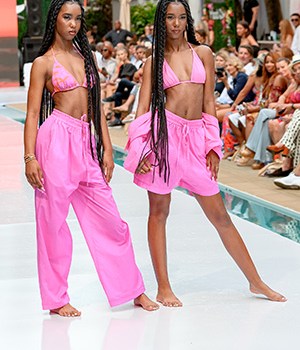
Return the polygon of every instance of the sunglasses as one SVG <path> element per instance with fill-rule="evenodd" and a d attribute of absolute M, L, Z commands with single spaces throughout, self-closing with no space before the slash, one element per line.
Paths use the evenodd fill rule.
<path fill-rule="evenodd" d="M 107 52 L 109 50 L 107 49 L 102 49 L 99 51 L 103 52 Z"/>
<path fill-rule="evenodd" d="M 291 22 L 299 22 L 299 19 L 297 18 L 293 18 L 292 17 Z"/>

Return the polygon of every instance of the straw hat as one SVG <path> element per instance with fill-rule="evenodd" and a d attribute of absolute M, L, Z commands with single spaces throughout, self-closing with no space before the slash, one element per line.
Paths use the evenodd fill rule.
<path fill-rule="evenodd" d="M 294 66 L 295 65 L 299 63 L 300 63 L 300 54 L 296 54 L 298 55 L 294 55 L 292 59 L 292 63 L 291 61 L 290 65 L 291 70 Z"/>

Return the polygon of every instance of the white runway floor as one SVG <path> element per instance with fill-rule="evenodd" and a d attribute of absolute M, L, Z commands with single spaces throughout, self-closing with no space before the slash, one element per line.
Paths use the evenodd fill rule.
<path fill-rule="evenodd" d="M 175 191 L 173 195 L 172 207 L 168 226 L 169 268 L 174 290 L 184 303 L 184 307 L 180 309 L 170 309 L 162 307 L 157 312 L 148 313 L 130 303 L 114 309 L 110 309 L 99 281 L 75 216 L 71 213 L 68 221 L 74 237 L 74 256 L 69 281 L 69 289 L 72 303 L 82 311 L 80 319 L 66 319 L 41 311 L 37 279 L 35 232 L 32 191 L 24 180 L 22 160 L 22 125 L 0 116 L 0 206 L 0 350 L 184 350 L 188 349 L 203 350 L 268 350 L 299 349 L 300 303 L 300 245 L 267 230 L 235 217 L 234 221 L 240 230 L 260 273 L 268 284 L 288 297 L 288 303 L 274 303 L 250 294 L 246 280 L 224 249 L 217 234 L 205 218 L 201 210 L 193 199 L 185 194 Z M 116 166 L 112 186 L 122 217 L 129 223 L 138 264 L 144 277 L 148 295 L 155 299 L 156 284 L 148 252 L 146 234 L 147 206 L 147 194 L 132 184 L 131 177 L 123 168 Z"/>

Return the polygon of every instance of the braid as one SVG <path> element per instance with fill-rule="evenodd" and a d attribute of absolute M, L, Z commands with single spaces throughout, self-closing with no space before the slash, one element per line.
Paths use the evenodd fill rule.
<path fill-rule="evenodd" d="M 95 133 L 97 158 L 102 170 L 103 158 L 103 141 L 101 125 L 101 117 L 99 100 L 100 92 L 100 85 L 98 72 L 86 35 L 87 28 L 84 16 L 84 9 L 80 0 L 52 0 L 49 6 L 45 29 L 41 47 L 38 56 L 43 56 L 50 48 L 54 41 L 55 29 L 58 14 L 65 2 L 77 3 L 80 6 L 82 15 L 82 20 L 80 29 L 73 41 L 75 47 L 84 59 L 85 74 L 87 82 L 88 98 L 88 118 L 90 134 L 90 147 L 94 160 L 95 158 L 92 142 L 92 124 L 94 125 Z M 42 99 L 40 113 L 40 126 L 52 112 L 54 108 L 54 101 L 50 93 L 47 89 L 44 89 Z"/>
<path fill-rule="evenodd" d="M 96 66 L 95 61 L 88 42 L 86 35 L 86 23 L 83 17 L 81 28 L 74 40 L 74 45 L 82 55 L 84 57 L 85 67 L 85 72 L 87 81 L 88 97 L 88 119 L 90 126 L 90 145 L 93 157 L 94 159 L 94 154 L 92 144 L 92 129 L 91 127 L 93 122 L 96 134 L 96 144 L 97 156 L 99 163 L 102 169 L 103 157 L 103 141 L 101 123 L 100 102 L 99 98 L 100 94 L 100 84 L 98 71 Z"/>
<path fill-rule="evenodd" d="M 181 3 L 185 8 L 187 16 L 187 38 L 189 42 L 195 45 L 199 45 L 195 37 L 193 22 L 189 6 L 186 0 L 160 0 L 157 5 L 154 22 L 154 31 L 153 35 L 155 44 L 152 50 L 152 68 L 151 66 L 152 78 L 151 107 L 152 116 L 151 121 L 151 149 L 155 156 L 155 160 L 159 169 L 159 175 L 163 175 L 165 183 L 169 181 L 170 174 L 169 159 L 168 135 L 167 120 L 165 113 L 165 95 L 163 85 L 163 68 L 165 48 L 166 38 L 166 24 L 165 24 L 167 8 L 170 3 L 175 2 Z"/>
<path fill-rule="evenodd" d="M 52 44 L 54 39 L 55 27 L 57 17 L 63 3 L 61 0 L 53 0 L 49 6 L 47 19 L 46 22 L 45 31 L 42 42 L 42 45 L 39 51 L 38 56 L 42 56 L 48 51 Z M 44 87 L 41 104 L 40 113 L 39 124 L 41 125 L 47 118 L 52 112 L 54 108 L 54 101 L 49 91 Z"/>

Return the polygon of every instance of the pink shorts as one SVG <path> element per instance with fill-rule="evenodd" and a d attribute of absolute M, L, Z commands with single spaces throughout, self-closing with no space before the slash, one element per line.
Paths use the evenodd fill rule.
<path fill-rule="evenodd" d="M 159 172 L 157 167 L 153 167 L 149 173 L 145 174 L 137 174 L 136 171 L 138 164 L 143 155 L 150 151 L 150 135 L 151 111 L 139 117 L 130 125 L 128 142 L 126 146 L 128 153 L 124 165 L 126 169 L 134 174 L 134 183 L 141 187 L 158 194 L 169 194 L 175 187 L 180 186 L 193 193 L 205 196 L 210 196 L 219 193 L 219 188 L 217 182 L 211 178 L 211 173 L 206 164 L 206 156 L 210 150 L 214 150 L 221 160 L 222 156 L 220 134 L 217 118 L 203 112 L 201 119 L 192 120 L 188 120 L 178 116 L 170 111 L 166 110 L 167 123 L 168 127 L 169 157 L 170 175 L 169 182 L 165 182 L 163 176 L 159 176 Z M 154 155 L 151 151 L 147 157 L 152 165 L 155 162 Z"/>

